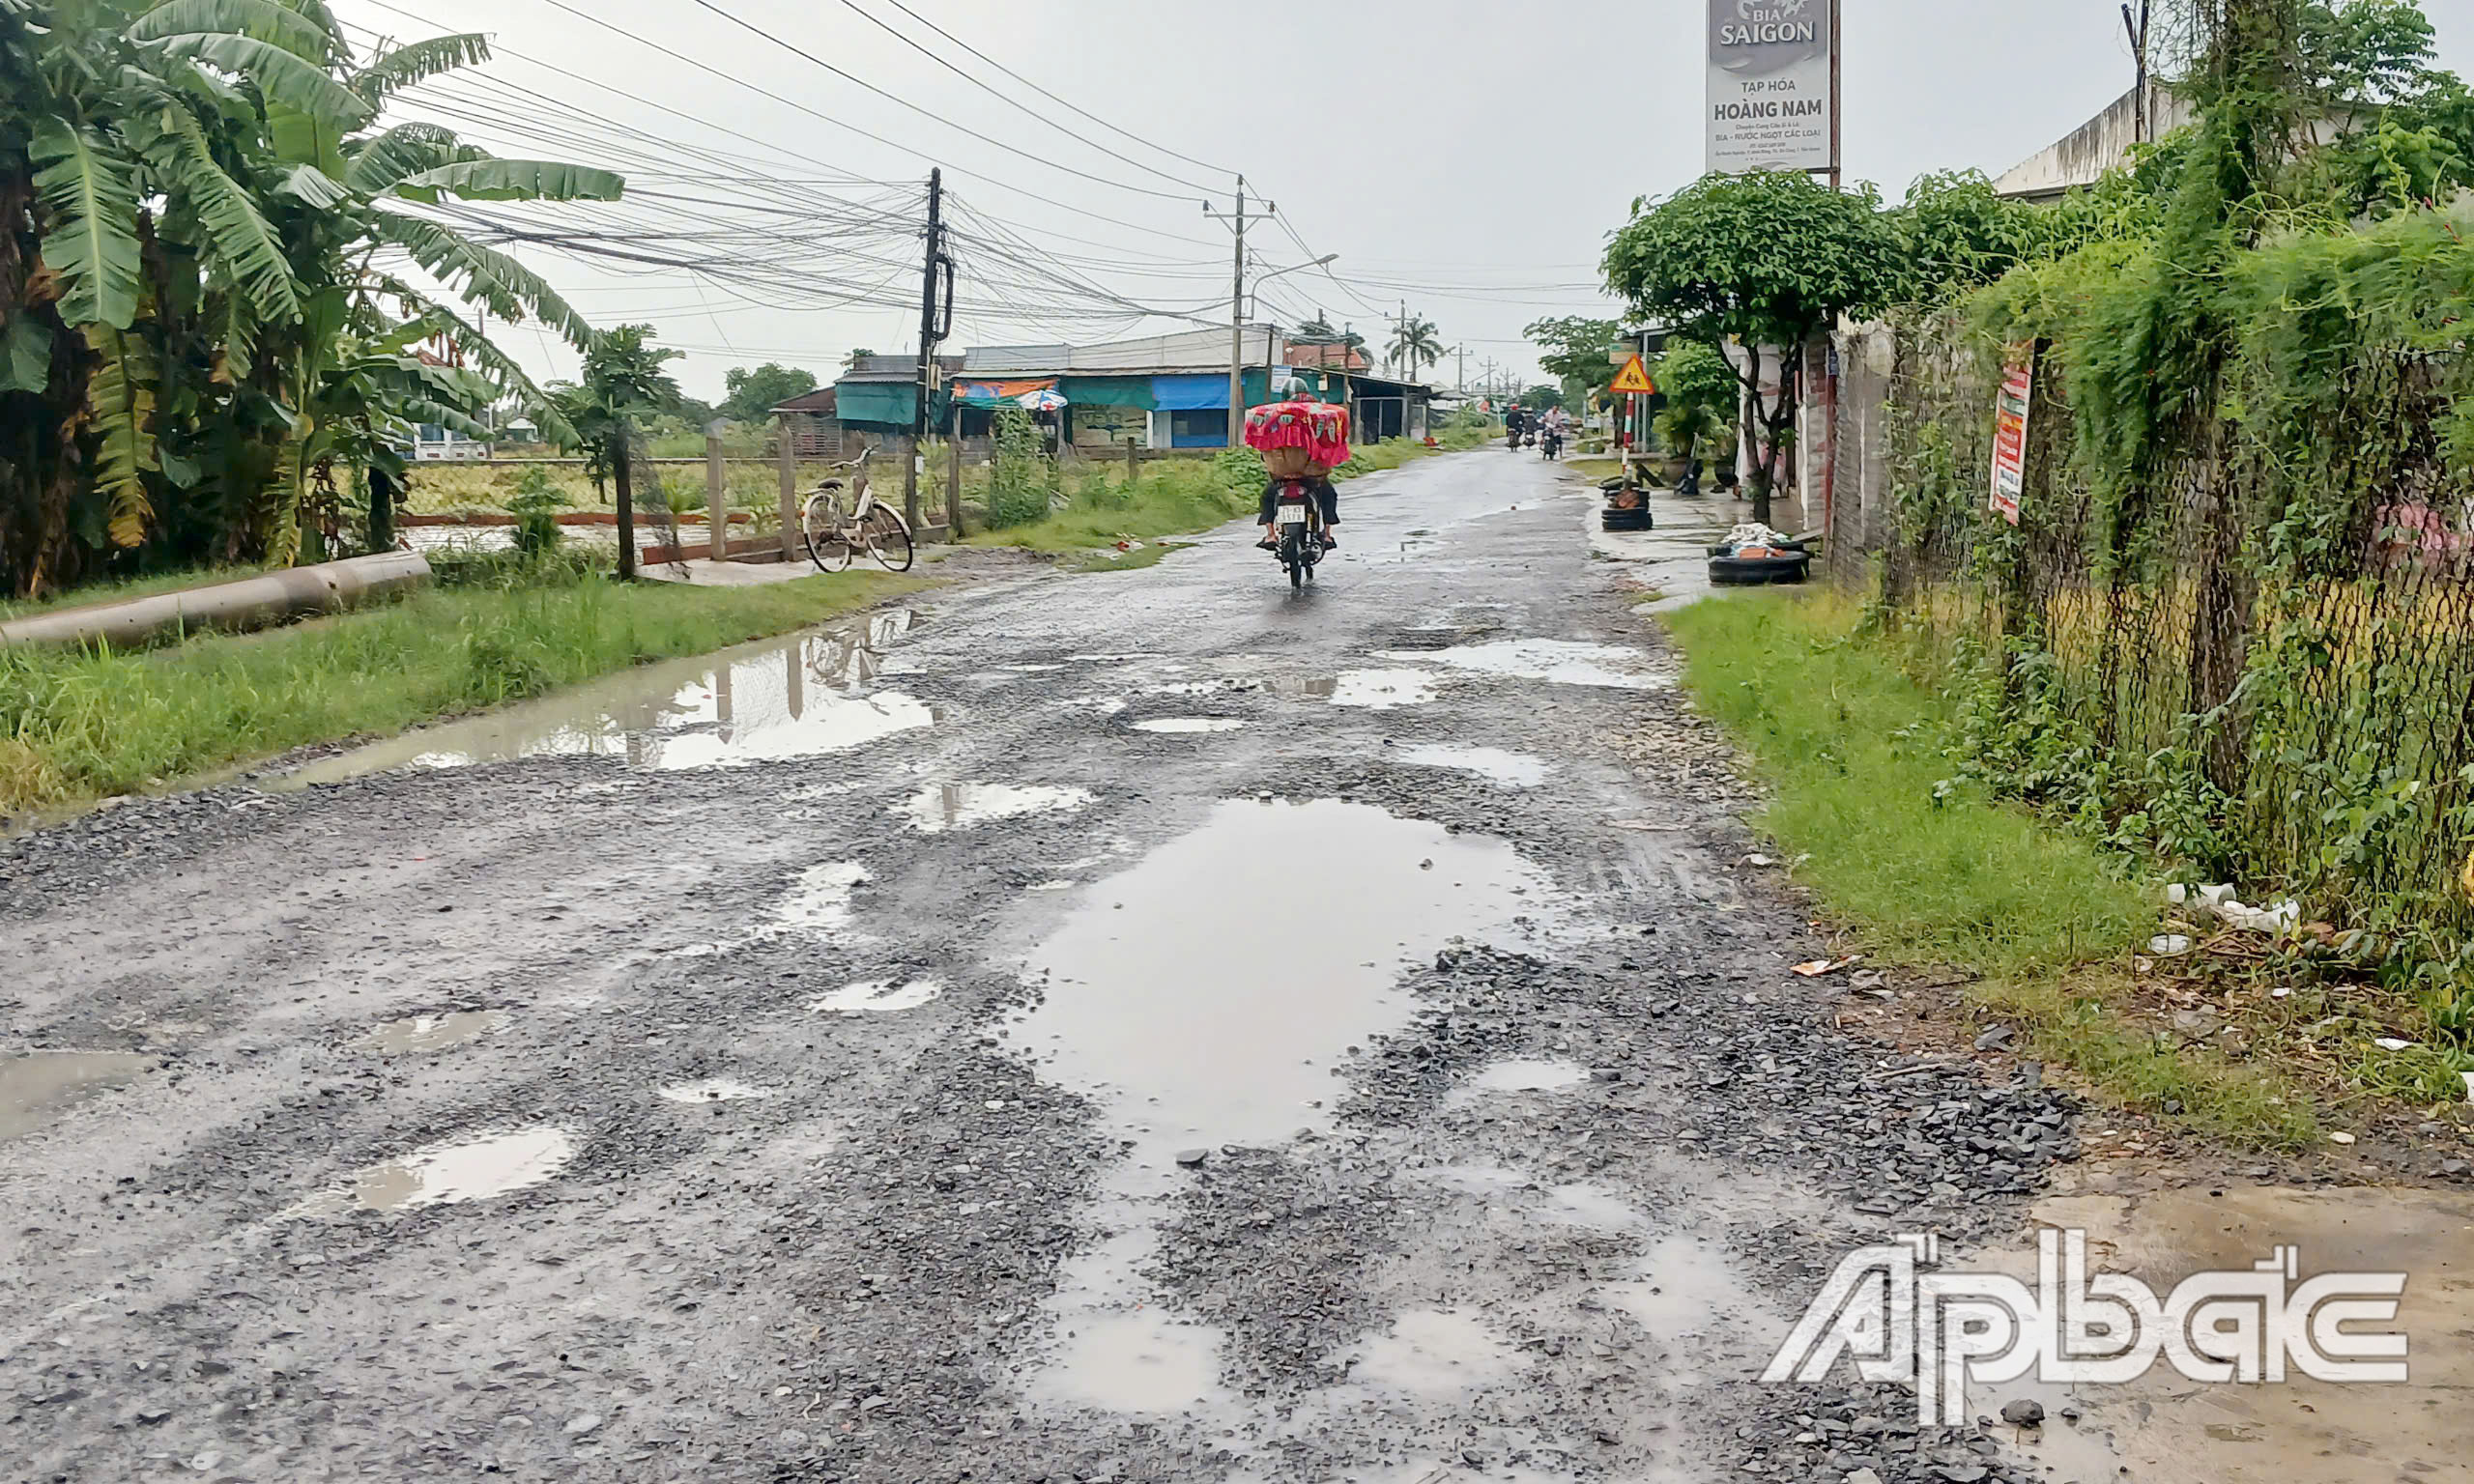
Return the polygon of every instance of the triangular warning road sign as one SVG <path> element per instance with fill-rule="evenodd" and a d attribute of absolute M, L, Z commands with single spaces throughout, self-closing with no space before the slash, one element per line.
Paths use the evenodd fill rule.
<path fill-rule="evenodd" d="M 1639 355 L 1634 354 L 1625 363 L 1614 379 L 1610 389 L 1615 392 L 1651 394 L 1656 390 Z"/>

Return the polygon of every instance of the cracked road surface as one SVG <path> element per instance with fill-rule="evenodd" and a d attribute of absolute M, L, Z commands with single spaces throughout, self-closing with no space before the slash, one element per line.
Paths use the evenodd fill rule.
<path fill-rule="evenodd" d="M 1962 1064 L 1882 1077 L 1883 1053 L 1831 1029 L 1828 987 L 1783 974 L 1814 947 L 1745 854 L 1723 753 L 1680 704 L 1660 642 L 1584 534 L 1590 492 L 1536 457 L 1490 450 L 1432 459 L 1346 487 L 1342 552 L 1297 596 L 1239 526 L 1140 572 L 960 585 L 837 630 L 638 675 L 309 766 L 288 782 L 144 800 L 0 847 L 0 1476 L 32 1480 L 409 1478 L 791 1480 L 1580 1480 L 2048 1478 L 2018 1439 L 1913 1426 L 1912 1402 L 1859 1385 L 1745 1385 L 1840 1251 L 1898 1229 L 2005 1236 L 2075 1136 L 2065 1098 Z"/>

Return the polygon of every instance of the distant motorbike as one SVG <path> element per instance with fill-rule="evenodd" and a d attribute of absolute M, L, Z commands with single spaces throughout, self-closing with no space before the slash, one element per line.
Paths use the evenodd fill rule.
<path fill-rule="evenodd" d="M 1562 434 L 1550 426 L 1542 433 L 1540 445 L 1542 457 L 1550 461 L 1559 459 L 1562 442 Z"/>
<path fill-rule="evenodd" d="M 1275 506 L 1274 530 L 1277 556 L 1295 590 L 1313 579 L 1315 567 L 1325 551 L 1321 505 L 1309 484 L 1301 479 L 1281 482 Z"/>

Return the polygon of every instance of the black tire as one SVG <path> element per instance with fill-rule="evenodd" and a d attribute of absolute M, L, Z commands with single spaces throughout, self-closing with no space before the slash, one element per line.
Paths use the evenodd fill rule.
<path fill-rule="evenodd" d="M 1744 585 L 1773 583 L 1798 584 L 1808 580 L 1810 556 L 1798 554 L 1772 557 L 1712 556 L 1709 563 L 1709 575 L 1714 585 Z"/>
<path fill-rule="evenodd" d="M 899 518 L 890 510 L 880 506 L 871 509 L 865 535 L 871 551 L 881 567 L 890 572 L 906 572 L 914 564 L 915 553 L 911 536 Z"/>
<path fill-rule="evenodd" d="M 845 570 L 850 565 L 851 555 L 848 542 L 842 536 L 832 499 L 821 492 L 811 496 L 802 507 L 802 535 L 809 557 L 820 572 L 833 573 Z"/>

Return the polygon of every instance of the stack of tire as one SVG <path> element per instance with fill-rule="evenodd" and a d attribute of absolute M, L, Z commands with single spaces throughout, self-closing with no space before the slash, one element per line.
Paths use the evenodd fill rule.
<path fill-rule="evenodd" d="M 1713 585 L 1751 585 L 1772 584 L 1801 584 L 1808 580 L 1812 555 L 1806 543 L 1784 535 L 1765 526 L 1748 524 L 1733 528 L 1724 542 L 1710 547 L 1709 575 Z"/>
<path fill-rule="evenodd" d="M 1610 531 L 1646 531 L 1654 528 L 1654 520 L 1646 489 L 1638 486 L 1627 489 L 1624 479 L 1619 476 L 1601 482 L 1600 489 L 1607 499 L 1601 514 L 1601 528 Z"/>

